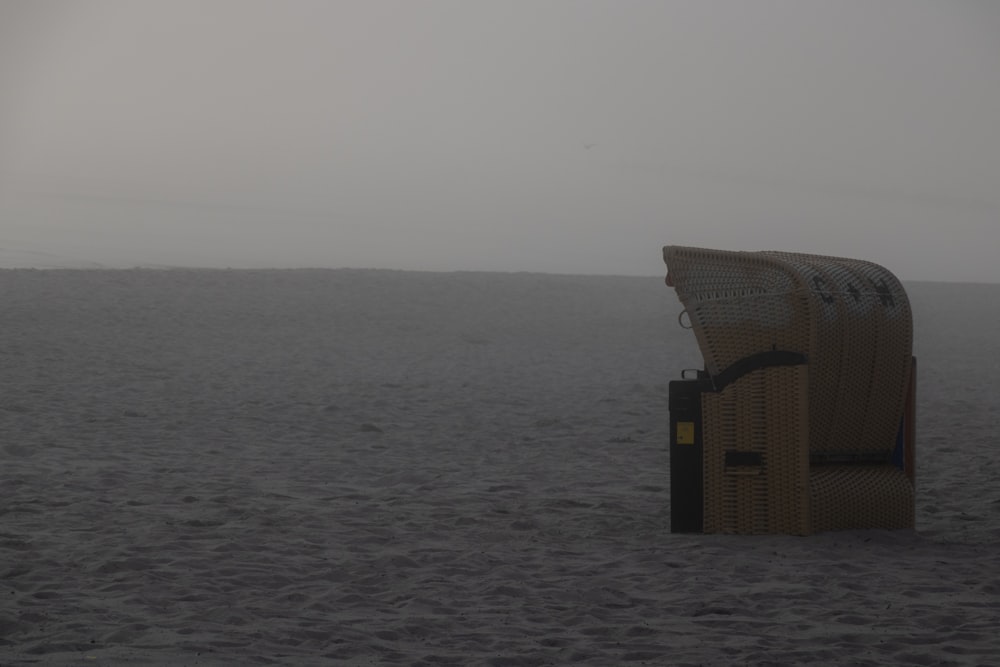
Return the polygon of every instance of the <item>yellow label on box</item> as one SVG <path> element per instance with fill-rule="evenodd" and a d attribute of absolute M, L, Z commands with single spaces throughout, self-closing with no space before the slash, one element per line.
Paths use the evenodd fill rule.
<path fill-rule="evenodd" d="M 676 444 L 695 444 L 695 422 L 677 422 Z"/>

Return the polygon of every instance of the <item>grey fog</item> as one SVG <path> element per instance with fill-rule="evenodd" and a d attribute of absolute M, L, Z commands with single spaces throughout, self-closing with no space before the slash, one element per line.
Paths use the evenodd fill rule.
<path fill-rule="evenodd" d="M 863 258 L 883 264 L 904 280 L 1000 282 L 1000 131 L 1000 2 L 891 0 L 879 2 L 804 1 L 482 0 L 0 0 L 0 266 L 356 267 L 640 275 L 661 273 L 660 246 L 670 244 L 745 250 L 778 249 Z"/>

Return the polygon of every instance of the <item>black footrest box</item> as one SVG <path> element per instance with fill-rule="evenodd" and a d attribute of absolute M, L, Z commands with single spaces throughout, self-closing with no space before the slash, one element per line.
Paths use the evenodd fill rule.
<path fill-rule="evenodd" d="M 703 531 L 704 496 L 702 427 L 701 418 L 701 382 L 697 379 L 669 381 L 670 443 L 669 455 L 670 461 L 670 521 L 672 533 L 699 533 Z"/>

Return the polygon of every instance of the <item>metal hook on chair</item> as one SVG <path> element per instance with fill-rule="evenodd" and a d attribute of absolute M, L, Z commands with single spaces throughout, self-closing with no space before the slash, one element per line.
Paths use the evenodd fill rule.
<path fill-rule="evenodd" d="M 681 328 L 689 330 L 693 328 L 693 324 L 691 322 L 690 316 L 686 308 L 679 313 L 678 318 L 678 323 Z M 688 326 L 684 326 L 683 318 L 685 314 L 688 314 Z"/>

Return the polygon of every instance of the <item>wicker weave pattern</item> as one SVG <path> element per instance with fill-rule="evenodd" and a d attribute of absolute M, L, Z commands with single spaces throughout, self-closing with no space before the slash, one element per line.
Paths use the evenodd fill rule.
<path fill-rule="evenodd" d="M 913 527 L 914 483 L 903 473 L 889 465 L 810 465 L 810 455 L 887 455 L 893 450 L 910 383 L 912 351 L 912 318 L 906 293 L 894 275 L 876 264 L 850 259 L 781 252 L 736 252 L 669 246 L 663 248 L 671 282 L 685 307 L 710 375 L 715 376 L 736 362 L 772 349 L 805 354 L 807 366 L 758 368 L 720 391 L 703 394 L 705 493 L 704 532 L 808 534 L 815 531 L 848 528 L 890 528 Z M 754 452 L 763 465 L 725 468 L 726 452 Z"/>
<path fill-rule="evenodd" d="M 902 411 L 909 377 L 912 348 L 912 319 L 906 293 L 894 275 L 877 265 L 857 260 L 778 252 L 734 252 L 667 246 L 663 252 L 679 297 L 686 308 L 710 373 L 716 374 L 733 363 L 752 354 L 773 349 L 805 353 L 809 358 L 810 447 L 813 452 L 890 450 Z"/>
<path fill-rule="evenodd" d="M 806 493 L 809 471 L 807 415 L 806 366 L 797 366 L 754 371 L 720 392 L 703 395 L 703 414 L 705 453 L 705 502 L 704 531 L 724 533 L 780 533 L 803 534 L 810 532 L 809 497 Z M 760 454 L 762 466 L 725 466 L 725 454 L 736 451 Z"/>
<path fill-rule="evenodd" d="M 915 507 L 913 486 L 905 474 L 892 466 L 821 466 L 812 468 L 809 481 L 810 491 L 810 522 L 813 531 L 877 528 L 886 529 L 914 528 Z"/>

